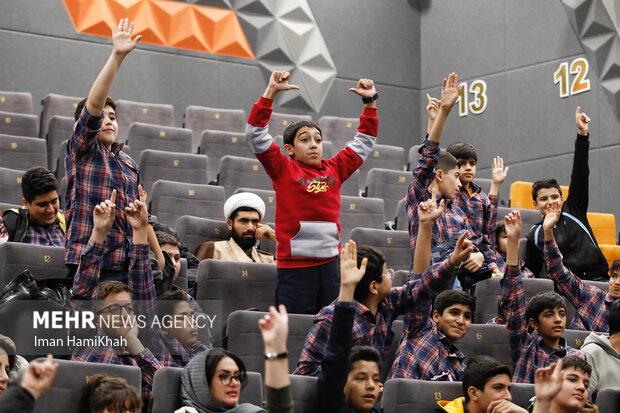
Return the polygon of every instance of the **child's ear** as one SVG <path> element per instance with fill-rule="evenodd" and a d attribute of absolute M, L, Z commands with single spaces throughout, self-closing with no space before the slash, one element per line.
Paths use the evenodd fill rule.
<path fill-rule="evenodd" d="M 378 282 L 373 280 L 370 284 L 369 286 L 369 290 L 370 294 L 377 295 L 378 293 Z"/>
<path fill-rule="evenodd" d="M 233 221 L 231 219 L 227 219 L 227 221 L 226 221 L 228 229 L 231 230 L 233 229 Z"/>
<path fill-rule="evenodd" d="M 467 390 L 468 395 L 470 400 L 477 401 L 475 402 L 479 401 L 479 391 L 476 387 L 472 386 L 469 386 Z"/>
<path fill-rule="evenodd" d="M 30 203 L 24 198 L 22 198 L 22 202 L 23 202 L 24 209 L 29 209 Z"/>
<path fill-rule="evenodd" d="M 293 145 L 287 144 L 284 145 L 285 150 L 289 156 L 293 156 L 294 155 L 293 150 Z"/>
<path fill-rule="evenodd" d="M 539 326 L 539 323 L 535 320 L 532 318 L 531 317 L 528 321 L 531 328 L 535 330 L 538 330 Z"/>
<path fill-rule="evenodd" d="M 441 182 L 443 178 L 443 174 L 444 174 L 443 170 L 439 169 L 436 172 L 436 174 L 435 179 L 439 182 Z"/>
<path fill-rule="evenodd" d="M 441 317 L 441 314 L 436 310 L 434 310 L 432 315 L 433 317 L 433 321 L 436 323 L 438 323 Z"/>

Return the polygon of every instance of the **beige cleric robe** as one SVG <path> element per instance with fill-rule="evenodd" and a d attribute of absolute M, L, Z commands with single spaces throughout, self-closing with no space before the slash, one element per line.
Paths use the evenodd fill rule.
<path fill-rule="evenodd" d="M 231 237 L 229 240 L 213 242 L 215 241 L 204 242 L 196 249 L 195 254 L 198 259 L 201 260 L 210 258 L 220 260 L 224 260 L 242 262 L 276 263 L 276 259 L 273 255 L 263 251 L 258 250 L 253 246 L 251 250 L 251 259 Z"/>

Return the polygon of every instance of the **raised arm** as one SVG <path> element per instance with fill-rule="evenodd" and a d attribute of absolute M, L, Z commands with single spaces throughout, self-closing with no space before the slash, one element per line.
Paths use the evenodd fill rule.
<path fill-rule="evenodd" d="M 536 397 L 534 406 L 533 413 L 548 413 L 551 405 L 552 401 L 561 389 L 563 381 L 562 359 L 558 359 L 557 363 L 553 363 L 546 367 L 537 369 L 535 373 L 535 393 Z"/>
<path fill-rule="evenodd" d="M 439 99 L 433 98 L 426 92 L 426 96 L 428 101 L 426 108 L 428 121 L 427 120 L 427 125 L 426 134 L 429 135 L 431 131 L 438 113 L 439 111 L 440 103 L 441 103 Z"/>
<path fill-rule="evenodd" d="M 458 84 L 458 75 L 453 72 L 449 75 L 448 80 L 444 78 L 442 87 L 441 98 L 439 109 L 428 138 L 430 141 L 438 143 L 440 142 L 444 126 L 448 116 L 451 110 L 459 96 L 460 87 Z"/>
<path fill-rule="evenodd" d="M 430 265 L 431 255 L 432 233 L 434 224 L 436 220 L 444 211 L 444 200 L 442 199 L 438 206 L 436 199 L 436 188 L 433 188 L 431 199 L 418 204 L 418 214 L 419 222 L 416 247 L 414 252 L 413 273 L 418 274 L 424 273 Z"/>
<path fill-rule="evenodd" d="M 566 201 L 571 207 L 575 208 L 585 216 L 587 212 L 589 200 L 589 127 L 590 119 L 585 113 L 581 112 L 581 108 L 578 106 L 575 114 L 577 130 L 578 134 L 575 143 L 575 151 L 573 157 L 573 164 L 571 174 L 571 179 L 569 189 L 569 195 Z"/>

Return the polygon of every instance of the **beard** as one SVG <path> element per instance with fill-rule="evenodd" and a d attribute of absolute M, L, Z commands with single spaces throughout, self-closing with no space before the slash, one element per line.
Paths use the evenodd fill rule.
<path fill-rule="evenodd" d="M 242 250 L 246 251 L 253 247 L 256 243 L 256 240 L 253 233 L 247 232 L 244 233 L 240 235 L 235 231 L 233 231 L 232 236 L 233 240 L 239 245 Z M 252 234 L 252 237 L 246 237 L 247 234 Z"/>

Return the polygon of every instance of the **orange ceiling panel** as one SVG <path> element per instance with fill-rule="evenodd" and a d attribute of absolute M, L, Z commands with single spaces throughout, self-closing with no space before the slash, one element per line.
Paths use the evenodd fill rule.
<path fill-rule="evenodd" d="M 63 0 L 71 20 L 77 32 L 111 38 L 111 26 L 126 17 L 135 23 L 134 34 L 143 36 L 141 42 L 170 47 L 251 59 L 255 58 L 234 11 L 168 0 Z"/>

